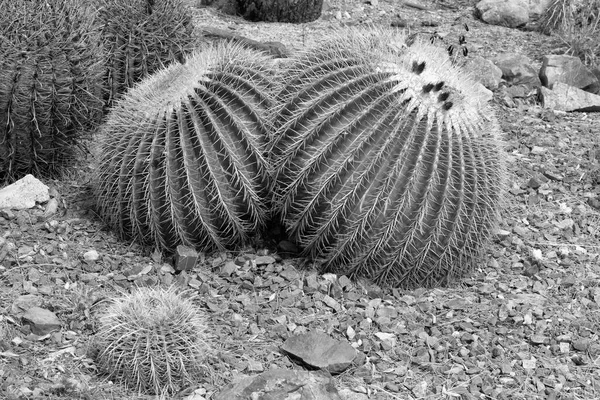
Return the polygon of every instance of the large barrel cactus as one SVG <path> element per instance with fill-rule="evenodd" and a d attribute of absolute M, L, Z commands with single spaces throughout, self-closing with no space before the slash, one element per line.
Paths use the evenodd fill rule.
<path fill-rule="evenodd" d="M 154 74 L 128 92 L 115 104 L 100 132 L 102 145 L 98 154 L 99 163 L 95 186 L 101 216 L 125 238 L 131 238 L 169 252 L 180 243 L 204 250 L 232 248 L 243 243 L 266 222 L 268 208 L 268 168 L 264 153 L 269 130 L 265 117 L 267 110 L 273 106 L 271 60 L 263 54 L 232 45 L 205 48 L 182 64 L 176 63 Z"/>
<path fill-rule="evenodd" d="M 80 5 L 77 0 L 56 0 L 51 2 L 39 0 L 0 0 L 0 181 L 12 181 L 30 173 L 43 176 L 55 176 L 73 161 L 78 149 L 83 148 L 85 133 L 99 123 L 101 118 L 102 56 L 99 46 L 98 32 L 94 28 L 89 10 Z"/>
<path fill-rule="evenodd" d="M 106 85 L 105 102 L 109 107 L 118 96 L 150 74 L 174 61 L 182 62 L 185 58 L 197 45 L 194 36 L 192 14 L 181 0 L 97 0 L 98 10 L 98 23 L 101 27 L 103 43 L 107 53 L 106 70 Z"/>
<path fill-rule="evenodd" d="M 323 270 L 368 278 L 382 285 L 398 287 L 430 286 L 443 284 L 465 272 L 475 259 L 494 222 L 501 193 L 503 169 L 502 156 L 497 142 L 498 128 L 492 112 L 481 97 L 481 89 L 451 63 L 445 50 L 419 41 L 407 47 L 404 37 L 391 31 L 347 32 L 301 54 L 280 79 L 286 84 L 278 97 L 282 105 L 276 114 L 274 139 L 271 151 L 274 165 L 276 206 L 290 235 L 304 250 L 305 255 L 323 259 Z"/>

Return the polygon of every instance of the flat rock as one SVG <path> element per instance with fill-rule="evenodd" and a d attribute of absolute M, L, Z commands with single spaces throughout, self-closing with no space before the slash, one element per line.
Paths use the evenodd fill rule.
<path fill-rule="evenodd" d="M 255 376 L 246 377 L 235 383 L 229 384 L 215 396 L 213 400 L 328 400 L 344 400 L 340 396 L 330 375 L 323 372 L 312 372 L 296 370 L 273 369 Z"/>
<path fill-rule="evenodd" d="M 48 186 L 47 186 L 30 174 L 29 174 L 10 185 L 0 189 L 0 209 L 4 208 L 13 209 L 29 209 L 35 206 L 36 202 L 43 203 L 50 199 L 49 190 Z"/>
<path fill-rule="evenodd" d="M 316 332 L 309 332 L 307 333 L 292 336 L 285 341 L 281 348 L 284 352 L 310 366 L 328 371 L 332 374 L 337 374 L 342 372 L 350 366 L 357 354 L 356 350 L 347 342 L 333 339 L 324 333 Z"/>
<path fill-rule="evenodd" d="M 41 336 L 51 333 L 51 332 L 60 330 L 61 323 L 56 314 L 46 309 L 39 307 L 32 307 L 23 314 L 22 319 L 24 323 L 30 325 L 32 333 Z"/>
<path fill-rule="evenodd" d="M 524 55 L 516 53 L 502 53 L 493 58 L 492 60 L 497 67 L 502 71 L 502 78 L 512 85 L 524 85 L 530 88 L 537 87 L 541 85 L 539 77 L 539 70 L 533 64 L 532 60 Z"/>
<path fill-rule="evenodd" d="M 556 82 L 561 82 L 580 89 L 591 88 L 598 86 L 598 80 L 592 71 L 587 68 L 582 62 L 579 57 L 564 55 L 547 55 L 542 57 L 542 67 L 540 68 L 539 75 L 542 85 L 551 90 Z"/>
<path fill-rule="evenodd" d="M 257 256 L 254 261 L 255 261 L 256 265 L 265 265 L 272 264 L 276 262 L 276 259 L 273 257 L 268 255 L 264 255 L 262 256 Z"/>
<path fill-rule="evenodd" d="M 525 25 L 529 20 L 529 6 L 526 0 L 483 0 L 476 4 L 476 9 L 481 19 L 485 22 L 492 25 L 507 26 L 505 27 L 514 28 Z"/>
<path fill-rule="evenodd" d="M 562 111 L 600 112 L 600 96 L 585 91 L 557 81 L 554 85 L 552 90 L 544 87 L 539 87 L 539 94 L 541 98 L 543 107 L 550 109 Z"/>

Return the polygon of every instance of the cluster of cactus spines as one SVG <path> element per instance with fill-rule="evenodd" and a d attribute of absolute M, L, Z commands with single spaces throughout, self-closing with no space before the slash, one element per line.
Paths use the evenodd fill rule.
<path fill-rule="evenodd" d="M 269 208 L 268 190 L 270 182 L 267 161 L 264 154 L 270 128 L 267 123 L 267 112 L 273 105 L 271 60 L 266 55 L 234 45 L 219 45 L 204 48 L 182 64 L 173 64 L 149 77 L 116 102 L 100 132 L 103 145 L 99 154 L 100 163 L 97 169 L 96 190 L 101 216 L 125 238 L 131 238 L 169 252 L 181 244 L 207 250 L 232 248 L 246 241 L 265 224 Z"/>
<path fill-rule="evenodd" d="M 50 2 L 39 0 L 0 0 L 0 181 L 13 181 L 29 173 L 49 177 L 57 176 L 74 160 L 78 149 L 83 149 L 86 133 L 100 122 L 102 115 L 102 55 L 99 45 L 99 35 L 87 10 L 75 0 L 58 0 Z"/>
<path fill-rule="evenodd" d="M 186 293 L 172 288 L 141 288 L 133 292 L 116 299 L 101 313 L 99 327 L 94 339 L 95 346 L 99 351 L 96 357 L 99 369 L 111 379 L 116 380 L 141 393 L 166 396 L 172 396 L 196 382 L 206 370 L 204 363 L 210 352 L 206 321 L 193 303 L 193 298 Z"/>
<path fill-rule="evenodd" d="M 424 41 L 407 46 L 402 35 L 393 32 L 365 31 L 340 35 L 300 55 L 280 79 L 286 84 L 279 94 L 280 107 L 274 118 L 274 138 L 271 151 L 274 179 L 275 206 L 292 238 L 303 247 L 305 255 L 324 259 L 323 270 L 368 278 L 385 286 L 408 287 L 444 284 L 466 272 L 492 228 L 501 194 L 503 164 L 497 141 L 498 128 L 492 112 L 485 103 L 476 84 L 453 65 L 445 51 Z"/>
<path fill-rule="evenodd" d="M 174 61 L 181 62 L 195 49 L 197 42 L 194 36 L 192 14 L 181 0 L 98 0 L 98 23 L 102 28 L 102 39 L 106 54 L 106 86 L 105 101 L 108 108 L 124 92 L 149 75 Z"/>

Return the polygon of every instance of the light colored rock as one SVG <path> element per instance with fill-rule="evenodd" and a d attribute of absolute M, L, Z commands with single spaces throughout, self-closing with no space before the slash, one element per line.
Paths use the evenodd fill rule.
<path fill-rule="evenodd" d="M 539 77 L 543 86 L 552 89 L 555 82 L 561 82 L 574 87 L 584 90 L 584 88 L 598 85 L 598 80 L 594 74 L 584 65 L 578 57 L 563 55 L 547 55 L 542 58 L 542 66 L 539 72 Z"/>
<path fill-rule="evenodd" d="M 228 385 L 215 395 L 214 400 L 239 400 L 262 399 L 285 400 L 344 400 L 339 395 L 331 376 L 323 372 L 311 372 L 299 370 L 294 370 L 274 369 L 255 376 L 246 377 L 237 382 Z"/>
<path fill-rule="evenodd" d="M 562 111 L 600 112 L 600 96 L 582 90 L 565 84 L 560 82 L 556 82 L 552 90 L 544 87 L 540 87 L 539 92 L 542 102 L 542 106 L 545 108 Z"/>
<path fill-rule="evenodd" d="M 502 70 L 491 61 L 481 57 L 477 56 L 467 60 L 465 68 L 475 80 L 481 83 L 486 88 L 492 90 L 497 89 L 502 77 Z"/>
<path fill-rule="evenodd" d="M 530 88 L 541 86 L 541 83 L 538 74 L 538 69 L 534 66 L 532 61 L 526 56 L 518 53 L 502 53 L 492 59 L 492 60 L 497 67 L 499 67 L 502 72 L 502 78 L 512 85 L 524 85 Z"/>
<path fill-rule="evenodd" d="M 310 332 L 292 336 L 285 341 L 281 348 L 286 353 L 313 367 L 325 370 L 333 374 L 341 373 L 350 366 L 356 355 L 356 351 L 348 342 L 335 340 L 324 333 L 316 332 Z"/>
<path fill-rule="evenodd" d="M 25 295 L 21 295 L 12 303 L 11 310 L 12 314 L 20 316 L 27 310 L 33 307 L 37 307 L 41 306 L 42 302 L 43 302 L 41 297 L 36 295 L 30 294 Z"/>
<path fill-rule="evenodd" d="M 42 203 L 47 201 L 50 199 L 48 186 L 47 186 L 33 176 L 29 174 L 10 185 L 0 189 L 0 209 L 4 208 L 13 209 L 28 209 L 34 207 L 37 202 Z"/>
<path fill-rule="evenodd" d="M 56 314 L 46 309 L 38 307 L 32 307 L 23 314 L 22 319 L 24 323 L 30 325 L 32 333 L 41 336 L 51 333 L 51 332 L 60 330 L 61 323 Z"/>
<path fill-rule="evenodd" d="M 98 252 L 95 250 L 90 250 L 86 252 L 83 255 L 84 260 L 88 262 L 94 262 L 98 260 L 99 260 L 100 256 Z"/>
<path fill-rule="evenodd" d="M 476 4 L 476 8 L 481 19 L 485 22 L 492 25 L 498 25 L 513 28 L 519 27 L 525 25 L 529 20 L 529 6 L 527 0 L 483 0 Z"/>
<path fill-rule="evenodd" d="M 548 7 L 552 0 L 528 0 L 528 4 L 529 16 L 530 20 L 536 20 L 540 18 L 543 13 Z"/>

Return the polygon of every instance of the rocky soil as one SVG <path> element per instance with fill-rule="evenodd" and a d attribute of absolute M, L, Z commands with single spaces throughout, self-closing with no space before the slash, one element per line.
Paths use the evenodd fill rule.
<path fill-rule="evenodd" d="M 94 361 L 91 340 L 98 324 L 97 315 L 111 298 L 137 286 L 179 285 L 198 292 L 197 306 L 208 315 L 210 339 L 217 350 L 207 361 L 212 372 L 179 396 L 197 400 L 215 398 L 226 385 L 242 377 L 254 375 L 275 367 L 302 370 L 281 348 L 286 339 L 297 334 L 320 332 L 333 339 L 349 343 L 358 355 L 333 380 L 343 399 L 600 399 L 600 132 L 600 114 L 554 112 L 540 107 L 534 93 L 505 102 L 506 92 L 499 88 L 492 100 L 503 128 L 509 174 L 506 201 L 499 227 L 481 263 L 467 278 L 444 289 L 388 290 L 330 275 L 318 276 L 303 259 L 281 256 L 270 249 L 251 248 L 235 253 L 203 254 L 196 269 L 176 274 L 171 261 L 136 245 L 121 242 L 96 219 L 88 187 L 91 162 L 85 159 L 64 179 L 48 183 L 58 206 L 49 212 L 47 203 L 27 211 L 0 211 L 0 399 L 147 399 L 101 377 Z M 505 52 L 525 54 L 540 65 L 543 54 L 561 54 L 560 40 L 534 32 L 487 25 L 473 18 L 474 3 L 462 1 L 424 1 L 425 11 L 391 0 L 350 1 L 332 0 L 318 22 L 296 25 L 249 23 L 194 2 L 193 10 L 198 26 L 224 29 L 257 41 L 279 41 L 289 48 L 302 48 L 339 27 L 372 24 L 377 26 L 410 25 L 413 32 L 439 33 L 449 42 L 463 33 L 466 22 L 468 55 L 490 57 Z M 35 307 L 50 313 L 41 330 L 25 312 Z"/>

